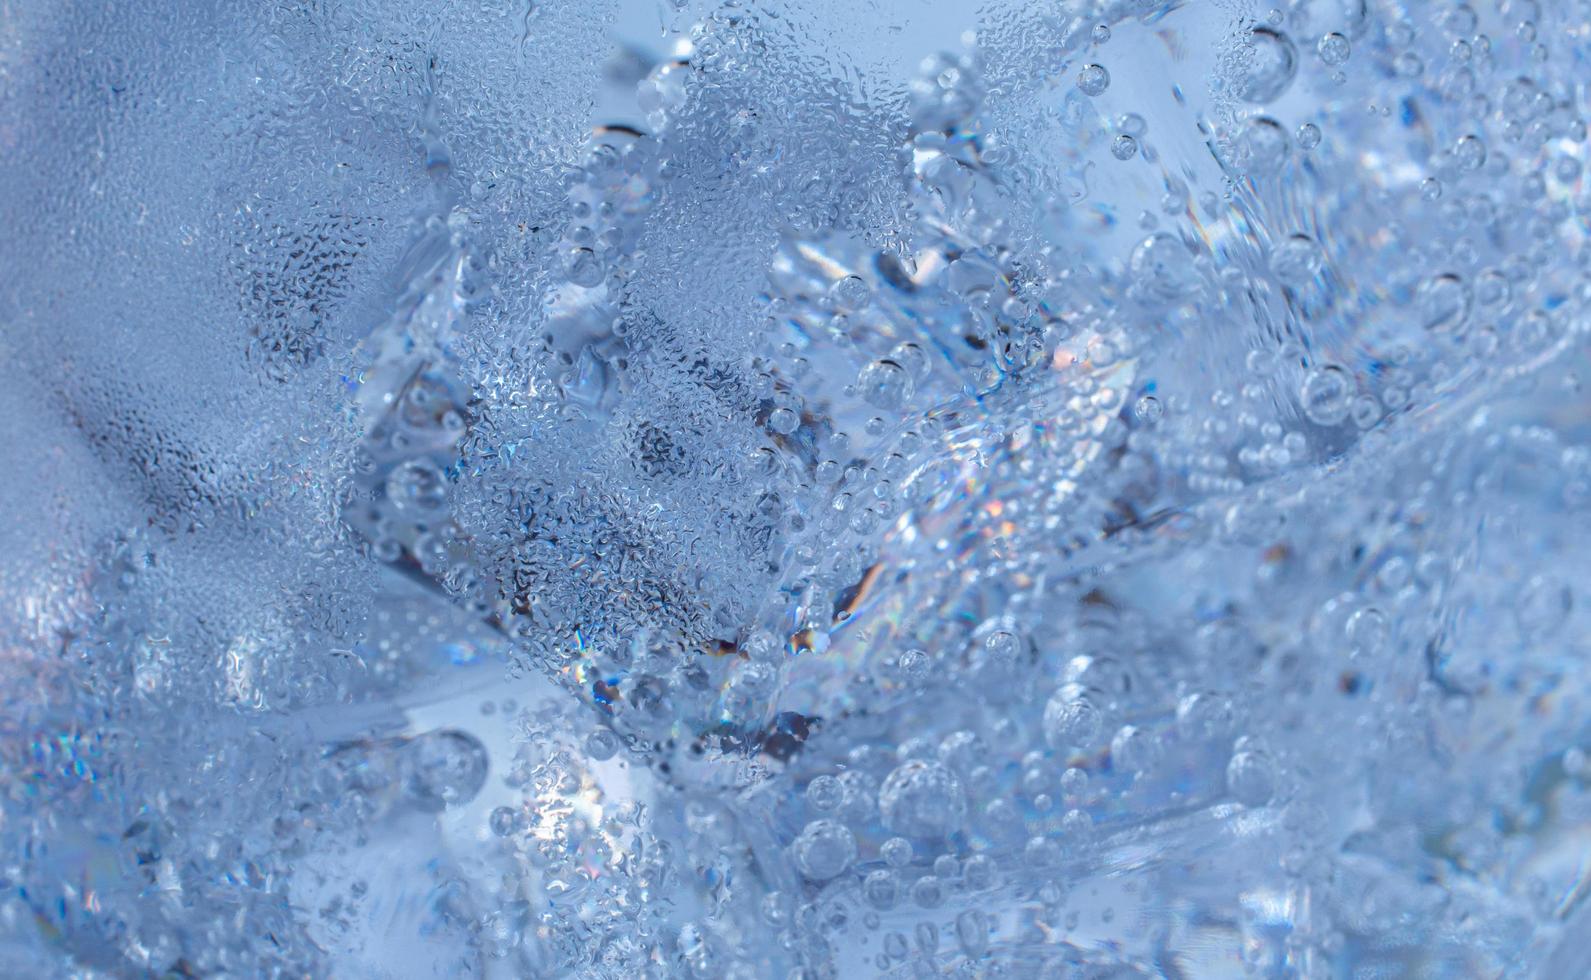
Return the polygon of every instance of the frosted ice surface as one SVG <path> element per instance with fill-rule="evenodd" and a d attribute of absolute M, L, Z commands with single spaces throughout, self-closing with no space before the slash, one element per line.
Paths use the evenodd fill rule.
<path fill-rule="evenodd" d="M 1591 5 L 1581 0 L 1202 0 L 880 0 L 550 0 L 147 3 L 10 0 L 0 10 L 0 499 L 0 974 L 18 977 L 490 977 L 1579 978 L 1591 975 L 1591 397 L 1591 193 L 1585 179 Z"/>

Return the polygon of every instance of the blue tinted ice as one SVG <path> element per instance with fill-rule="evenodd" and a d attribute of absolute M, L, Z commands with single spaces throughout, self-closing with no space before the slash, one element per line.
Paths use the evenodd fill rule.
<path fill-rule="evenodd" d="M 1591 6 L 1581 0 L 984 0 L 552 0 L 145 3 L 13 0 L 0 6 L 0 554 L 0 972 L 18 977 L 1126 978 L 1587 978 L 1591 964 L 1591 191 L 1586 176 Z"/>

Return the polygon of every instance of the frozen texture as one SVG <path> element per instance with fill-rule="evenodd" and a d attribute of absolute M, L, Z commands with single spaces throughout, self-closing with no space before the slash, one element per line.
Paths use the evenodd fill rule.
<path fill-rule="evenodd" d="M 0 396 L 9 468 L 0 486 L 0 974 L 23 977 L 1311 977 L 1591 977 L 1591 398 L 1591 197 L 1585 177 L 1591 6 L 1582 0 L 1181 2 L 552 0 L 149 3 L 0 0 Z"/>

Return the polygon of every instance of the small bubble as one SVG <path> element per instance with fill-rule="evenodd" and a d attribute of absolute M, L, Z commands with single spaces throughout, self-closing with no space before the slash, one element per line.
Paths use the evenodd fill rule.
<path fill-rule="evenodd" d="M 1245 747 L 1233 753 L 1226 770 L 1227 789 L 1238 802 L 1254 807 L 1266 805 L 1274 795 L 1276 778 L 1274 763 L 1266 753 Z"/>
<path fill-rule="evenodd" d="M 570 250 L 565 260 L 569 281 L 576 285 L 588 288 L 595 287 L 601 283 L 605 275 L 602 264 L 592 249 L 583 247 L 577 247 Z"/>
<path fill-rule="evenodd" d="M 1110 84 L 1110 74 L 1103 66 L 1095 64 L 1088 64 L 1079 73 L 1076 84 L 1078 89 L 1088 96 L 1095 97 L 1103 94 L 1108 88 Z"/>
<path fill-rule="evenodd" d="M 923 650 L 907 650 L 901 654 L 897 661 L 897 668 L 905 680 L 914 683 L 920 683 L 927 680 L 932 666 L 932 658 Z"/>
<path fill-rule="evenodd" d="M 403 758 L 406 773 L 405 788 L 409 796 L 425 810 L 439 811 L 448 806 L 465 803 L 474 798 L 484 784 L 489 766 L 487 753 L 479 741 L 467 733 L 451 730 L 443 730 L 422 735 L 406 743 Z"/>
<path fill-rule="evenodd" d="M 1200 279 L 1194 266 L 1192 250 L 1181 240 L 1168 232 L 1156 232 L 1143 240 L 1134 250 L 1129 261 L 1129 268 L 1138 284 L 1146 294 L 1157 300 L 1171 302 L 1185 299 L 1198 291 Z"/>
<path fill-rule="evenodd" d="M 1323 35 L 1317 44 L 1317 52 L 1320 58 L 1325 64 L 1334 66 L 1343 64 L 1349 60 L 1351 53 L 1351 48 L 1349 40 L 1341 34 L 1333 32 Z"/>
<path fill-rule="evenodd" d="M 885 841 L 880 848 L 880 855 L 886 864 L 894 868 L 902 868 L 908 866 L 913 858 L 913 848 L 910 841 L 902 837 L 894 837 Z"/>
<path fill-rule="evenodd" d="M 1368 607 L 1355 611 L 1346 623 L 1346 632 L 1352 651 L 1356 654 L 1375 655 L 1383 649 L 1388 639 L 1389 627 L 1385 614 L 1375 607 Z"/>
<path fill-rule="evenodd" d="M 792 845 L 792 852 L 798 868 L 805 877 L 814 881 L 825 881 L 835 878 L 849 868 L 856 857 L 857 849 L 855 838 L 846 826 L 834 820 L 822 819 L 809 822 Z"/>
<path fill-rule="evenodd" d="M 1093 27 L 1092 38 L 1095 44 L 1103 44 L 1109 41 L 1112 35 L 1111 27 L 1107 24 L 1101 23 Z"/>
<path fill-rule="evenodd" d="M 872 290 L 868 283 L 860 277 L 852 275 L 840 278 L 829 288 L 830 297 L 836 307 L 842 311 L 853 312 L 863 309 L 872 297 Z"/>
<path fill-rule="evenodd" d="M 1306 377 L 1300 391 L 1300 401 L 1306 417 L 1317 425 L 1335 426 L 1347 418 L 1355 387 L 1351 375 L 1343 368 L 1333 365 L 1327 365 L 1311 371 Z"/>
<path fill-rule="evenodd" d="M 901 365 L 887 359 L 879 359 L 863 367 L 857 378 L 857 388 L 864 401 L 877 408 L 892 411 L 900 409 L 913 395 L 914 385 L 911 377 Z"/>
<path fill-rule="evenodd" d="M 1372 427 L 1380 420 L 1382 413 L 1382 407 L 1374 395 L 1366 394 L 1354 399 L 1350 411 L 1354 424 L 1361 429 L 1368 429 Z"/>
<path fill-rule="evenodd" d="M 1062 750 L 1090 745 L 1098 736 L 1104 722 L 1098 710 L 1075 685 L 1068 685 L 1047 702 L 1043 717 L 1043 729 L 1046 741 L 1051 748 Z"/>
<path fill-rule="evenodd" d="M 835 809 L 844 801 L 844 787 L 834 775 L 824 774 L 816 777 L 808 784 L 805 794 L 807 803 L 817 811 L 827 811 Z"/>
<path fill-rule="evenodd" d="M 1138 145 L 1136 140 L 1130 135 L 1123 134 L 1116 137 L 1112 144 L 1112 155 L 1117 159 L 1123 161 L 1132 159 L 1138 153 Z"/>
<path fill-rule="evenodd" d="M 888 870 L 879 869 L 869 873 L 864 879 L 862 887 L 863 897 L 870 906 L 881 911 L 893 908 L 897 902 L 899 886 L 897 876 Z"/>
<path fill-rule="evenodd" d="M 1003 630 L 997 630 L 989 634 L 985 641 L 985 649 L 989 660 L 1009 663 L 1015 660 L 1020 653 L 1022 648 L 1021 640 L 1013 633 Z"/>
<path fill-rule="evenodd" d="M 959 913 L 955 921 L 955 929 L 958 946 L 965 955 L 974 959 L 981 958 L 988 949 L 990 928 L 988 917 L 983 911 L 976 909 L 968 909 Z"/>
<path fill-rule="evenodd" d="M 1271 270 L 1283 284 L 1297 287 L 1306 285 L 1320 273 L 1324 259 L 1319 246 L 1313 239 L 1303 235 L 1293 235 L 1279 244 L 1273 249 L 1270 260 Z"/>
<path fill-rule="evenodd" d="M 584 745 L 586 755 L 594 761 L 605 761 L 614 757 L 619 749 L 619 738 L 610 730 L 603 727 L 591 732 L 586 738 Z"/>
<path fill-rule="evenodd" d="M 1238 140 L 1237 151 L 1237 161 L 1241 169 L 1249 175 L 1266 176 L 1277 174 L 1286 163 L 1290 155 L 1290 142 L 1282 126 L 1270 117 L 1258 116 L 1249 120 Z"/>
<path fill-rule="evenodd" d="M 1158 761 L 1160 753 L 1159 740 L 1152 731 L 1133 725 L 1124 725 L 1112 738 L 1110 748 L 1113 765 L 1126 772 L 1141 773 L 1149 771 Z"/>
<path fill-rule="evenodd" d="M 1247 57 L 1236 82 L 1238 97 L 1251 104 L 1263 104 L 1274 100 L 1283 94 L 1291 84 L 1297 72 L 1297 53 L 1293 42 L 1284 33 L 1265 27 L 1257 27 L 1250 33 Z"/>
<path fill-rule="evenodd" d="M 1470 313 L 1472 300 L 1469 288 L 1461 277 L 1450 273 L 1437 275 L 1423 281 L 1416 291 L 1415 303 L 1419 312 L 1421 325 L 1427 330 L 1441 332 L 1455 332 L 1464 326 Z"/>
<path fill-rule="evenodd" d="M 1512 287 L 1506 276 L 1496 270 L 1488 270 L 1477 276 L 1474 292 L 1474 299 L 1479 306 L 1485 309 L 1496 309 L 1507 304 L 1511 298 Z"/>
<path fill-rule="evenodd" d="M 884 826 L 896 833 L 914 837 L 940 837 L 960 829 L 966 813 L 966 797 L 960 781 L 951 770 L 939 763 L 920 760 L 909 760 L 889 774 L 879 792 L 878 801 Z"/>
<path fill-rule="evenodd" d="M 1312 150 L 1318 146 L 1322 139 L 1322 132 L 1316 124 L 1306 122 L 1300 125 L 1296 132 L 1295 138 L 1299 147 L 1306 151 Z"/>
<path fill-rule="evenodd" d="M 930 874 L 922 876 L 912 885 L 911 894 L 913 902 L 921 908 L 937 908 L 943 904 L 946 896 L 946 890 L 943 882 L 938 876 Z"/>
<path fill-rule="evenodd" d="M 447 490 L 446 481 L 440 469 L 428 460 L 416 459 L 402 462 L 392 470 L 387 479 L 385 486 L 387 498 L 398 512 L 429 511 L 441 508 L 446 502 Z"/>
<path fill-rule="evenodd" d="M 1145 425 L 1151 426 L 1157 423 L 1164 414 L 1164 406 L 1154 395 L 1144 395 L 1137 400 L 1134 406 L 1134 416 Z"/>
<path fill-rule="evenodd" d="M 1467 171 L 1477 171 L 1484 165 L 1487 155 L 1486 146 L 1477 136 L 1467 135 L 1457 141 L 1453 150 L 1454 159 L 1460 168 Z"/>
<path fill-rule="evenodd" d="M 782 407 L 773 410 L 770 414 L 768 420 L 768 426 L 771 431 L 783 435 L 789 435 L 795 432 L 800 426 L 800 419 L 797 413 L 788 408 Z"/>
<path fill-rule="evenodd" d="M 492 833 L 498 837 L 507 838 L 515 835 L 524 827 L 522 812 L 518 808 L 502 806 L 492 810 L 489 819 L 489 826 Z"/>
<path fill-rule="evenodd" d="M 1522 588 L 1515 605 L 1515 616 L 1521 632 L 1528 639 L 1534 641 L 1546 640 L 1554 637 L 1567 621 L 1572 610 L 1572 594 L 1569 587 L 1549 576 L 1537 575 L 1527 581 Z"/>

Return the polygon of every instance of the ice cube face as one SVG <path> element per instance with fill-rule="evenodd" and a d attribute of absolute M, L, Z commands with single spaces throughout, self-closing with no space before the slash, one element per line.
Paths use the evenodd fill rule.
<path fill-rule="evenodd" d="M 201 9 L 22 1 L 0 18 L 0 373 L 14 473 L 4 478 L 3 610 L 0 961 L 13 976 L 1577 976 L 1588 973 L 1585 841 L 1591 830 L 1591 674 L 1587 674 L 1588 280 L 1584 3 L 1292 0 L 1276 3 L 744 3 L 222 4 Z"/>

